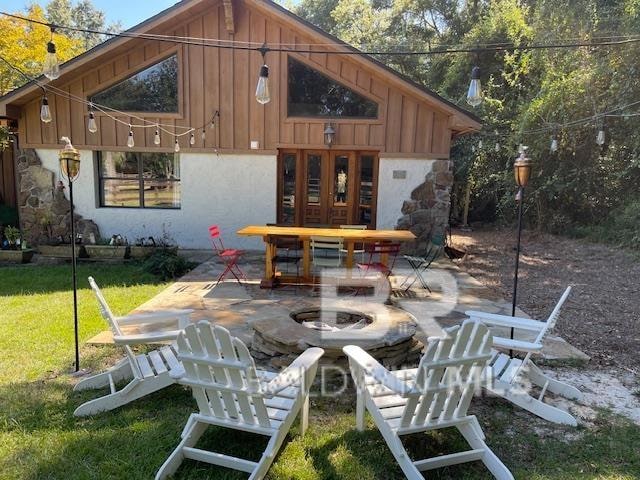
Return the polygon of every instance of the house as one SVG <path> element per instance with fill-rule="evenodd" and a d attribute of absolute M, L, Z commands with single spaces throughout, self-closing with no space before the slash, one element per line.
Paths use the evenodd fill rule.
<path fill-rule="evenodd" d="M 61 136 L 67 136 L 81 153 L 81 171 L 74 187 L 74 203 L 80 216 L 94 221 L 105 238 L 118 233 L 129 238 L 160 236 L 164 231 L 183 247 L 208 247 L 207 226 L 218 223 L 230 241 L 244 248 L 259 247 L 257 239 L 233 237 L 235 231 L 245 225 L 271 223 L 306 225 L 366 224 L 371 228 L 409 228 L 422 239 L 444 228 L 449 215 L 449 193 L 453 178 L 449 157 L 451 140 L 481 127 L 478 118 L 310 24 L 275 3 L 265 0 L 185 0 L 127 31 L 138 38 L 115 37 L 60 66 L 60 77 L 44 86 L 52 120 L 44 124 L 40 117 L 44 91 L 33 82 L 0 97 L 0 116 L 17 122 L 18 201 L 24 230 L 35 238 L 39 232 L 38 217 L 49 206 L 59 176 L 57 159 Z M 270 102 L 256 101 L 256 83 L 264 60 L 269 69 Z M 149 34 L 183 37 L 181 43 Z M 203 46 L 202 38 L 213 39 L 217 47 Z"/>

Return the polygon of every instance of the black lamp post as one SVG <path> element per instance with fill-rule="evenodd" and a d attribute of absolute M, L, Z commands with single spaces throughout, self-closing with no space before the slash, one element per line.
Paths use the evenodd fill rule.
<path fill-rule="evenodd" d="M 512 308 L 512 316 L 515 316 L 517 297 L 519 263 L 519 259 L 521 246 L 522 218 L 523 214 L 524 192 L 531 175 L 532 161 L 526 155 L 526 147 L 522 147 L 519 155 L 514 164 L 514 172 L 516 183 L 518 187 L 518 191 L 516 199 L 519 203 L 518 210 L 518 227 L 516 253 L 513 291 Z M 515 329 L 511 328 L 511 339 L 513 339 Z M 512 350 L 509 355 L 512 356 Z"/>
<path fill-rule="evenodd" d="M 79 349 L 78 326 L 77 301 L 77 286 L 76 263 L 76 240 L 74 214 L 73 185 L 79 174 L 80 166 L 80 154 L 72 145 L 70 139 L 65 136 L 60 139 L 66 143 L 64 149 L 59 152 L 59 159 L 61 176 L 68 181 L 69 189 L 70 211 L 71 246 L 72 266 L 73 298 L 74 329 L 75 351 L 75 371 L 79 372 Z"/>

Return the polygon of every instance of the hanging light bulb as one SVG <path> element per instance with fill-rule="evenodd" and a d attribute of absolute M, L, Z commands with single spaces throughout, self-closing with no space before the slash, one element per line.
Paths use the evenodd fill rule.
<path fill-rule="evenodd" d="M 51 26 L 51 40 L 47 44 L 47 53 L 46 53 L 43 65 L 43 73 L 48 79 L 53 80 L 57 79 L 60 75 L 59 70 L 59 64 L 56 53 L 56 48 L 53 39 L 54 28 Z"/>
<path fill-rule="evenodd" d="M 49 123 L 53 120 L 52 119 L 51 113 L 47 97 L 43 96 L 41 104 L 40 117 L 40 118 L 43 123 Z"/>
<path fill-rule="evenodd" d="M 602 128 L 598 131 L 596 139 L 596 144 L 598 144 L 600 146 L 604 145 L 605 141 L 605 132 L 603 128 Z"/>
<path fill-rule="evenodd" d="M 558 149 L 558 142 L 556 136 L 552 137 L 550 147 L 550 151 L 551 153 L 555 153 Z"/>
<path fill-rule="evenodd" d="M 500 144 L 497 142 L 496 141 L 495 148 L 495 152 L 499 152 L 500 150 Z"/>
<path fill-rule="evenodd" d="M 156 128 L 154 136 L 154 144 L 156 145 L 160 145 L 161 143 L 161 139 L 159 130 L 156 126 Z"/>
<path fill-rule="evenodd" d="M 177 136 L 175 139 L 174 152 L 178 153 L 179 151 L 180 153 L 180 147 Z"/>
<path fill-rule="evenodd" d="M 260 70 L 255 95 L 257 101 L 261 104 L 267 104 L 270 100 L 270 94 L 268 78 L 269 74 L 269 68 L 265 62 L 265 55 L 268 50 L 264 44 L 259 50 L 261 52 L 263 60 L 263 64 Z"/>
<path fill-rule="evenodd" d="M 468 91 L 466 99 L 468 104 L 474 107 L 479 106 L 482 102 L 482 96 L 480 76 L 480 69 L 478 66 L 474 66 L 471 73 L 471 80 Z"/>
<path fill-rule="evenodd" d="M 480 139 L 478 143 L 478 148 L 479 150 L 483 148 L 483 141 Z"/>
<path fill-rule="evenodd" d="M 207 129 L 203 128 L 201 134 L 201 140 L 204 142 L 206 139 L 206 130 Z"/>
<path fill-rule="evenodd" d="M 94 113 L 92 107 L 92 105 L 90 105 L 89 118 L 87 127 L 89 132 L 93 134 L 94 133 L 96 133 L 98 129 Z"/>
<path fill-rule="evenodd" d="M 191 146 L 195 145 L 196 141 L 195 139 L 195 135 L 192 131 L 190 138 L 190 142 L 189 142 Z"/>
<path fill-rule="evenodd" d="M 128 136 L 127 145 L 129 148 L 133 148 L 135 145 L 133 133 L 131 124 L 129 127 L 130 127 Z"/>

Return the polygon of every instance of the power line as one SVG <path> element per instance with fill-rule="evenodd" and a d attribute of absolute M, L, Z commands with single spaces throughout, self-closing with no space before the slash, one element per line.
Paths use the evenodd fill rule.
<path fill-rule="evenodd" d="M 135 38 L 203 47 L 237 50 L 286 52 L 297 53 L 316 53 L 350 55 L 391 56 L 420 56 L 462 53 L 468 53 L 477 54 L 485 52 L 515 51 L 549 49 L 566 49 L 588 47 L 617 46 L 640 43 L 640 36 L 623 36 L 605 37 L 596 41 L 582 40 L 567 42 L 517 44 L 506 42 L 502 44 L 479 44 L 474 46 L 436 47 L 418 51 L 408 50 L 358 50 L 347 45 L 332 45 L 340 47 L 347 47 L 347 50 L 319 50 L 315 48 L 300 49 L 293 44 L 289 47 L 285 47 L 255 42 L 240 42 L 226 43 L 230 40 L 189 37 L 168 36 L 156 34 L 125 32 L 111 32 L 63 25 L 27 18 L 22 16 L 0 11 L 1 14 L 14 19 L 44 26 L 54 30 L 65 30 L 123 38 Z"/>

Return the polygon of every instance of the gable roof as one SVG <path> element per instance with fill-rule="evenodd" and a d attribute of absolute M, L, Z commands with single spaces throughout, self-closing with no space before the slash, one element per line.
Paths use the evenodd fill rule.
<path fill-rule="evenodd" d="M 281 19 L 292 22 L 313 36 L 330 41 L 350 52 L 349 55 L 387 73 L 395 82 L 400 84 L 428 102 L 436 104 L 456 117 L 456 122 L 450 127 L 458 134 L 481 129 L 481 119 L 467 110 L 442 97 L 436 93 L 369 55 L 364 53 L 271 0 L 244 0 L 248 3 L 260 9 L 268 11 Z M 184 12 L 208 0 L 183 0 L 123 32 L 140 34 L 148 32 L 173 16 Z M 61 76 L 91 60 L 98 54 L 102 55 L 132 40 L 130 37 L 112 37 L 87 51 L 67 61 L 60 65 Z M 6 115 L 7 104 L 33 92 L 41 87 L 37 84 L 47 82 L 46 77 L 42 76 L 11 91 L 0 97 L 0 117 Z"/>

